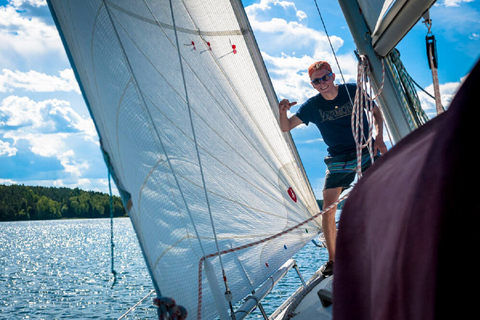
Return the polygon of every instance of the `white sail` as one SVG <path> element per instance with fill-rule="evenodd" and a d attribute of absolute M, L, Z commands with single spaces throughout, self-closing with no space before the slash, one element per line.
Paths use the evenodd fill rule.
<path fill-rule="evenodd" d="M 218 250 L 234 250 L 221 256 L 234 303 L 247 295 L 320 231 L 320 218 L 284 234 L 280 233 L 320 212 L 289 135 L 280 132 L 277 117 L 277 101 L 240 1 L 192 0 L 132 1 L 128 0 L 106 1 L 97 0 L 83 1 L 50 0 L 50 7 L 100 137 L 102 148 L 135 228 L 158 294 L 175 298 L 177 303 L 186 307 L 191 318 L 195 318 L 200 299 L 202 318 L 211 319 L 217 314 L 201 261 L 202 257 L 209 255 L 222 290 L 224 286 Z"/>

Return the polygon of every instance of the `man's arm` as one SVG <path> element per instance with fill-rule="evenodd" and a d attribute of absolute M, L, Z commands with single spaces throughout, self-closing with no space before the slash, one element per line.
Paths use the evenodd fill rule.
<path fill-rule="evenodd" d="M 296 116 L 295 115 L 289 118 L 288 118 L 287 114 L 287 110 L 288 110 L 294 105 L 298 103 L 296 102 L 289 102 L 289 100 L 285 99 L 283 99 L 279 104 L 280 120 L 279 118 L 280 126 L 281 130 L 284 132 L 288 132 L 302 123 L 303 123 L 301 119 Z"/>
<path fill-rule="evenodd" d="M 373 111 L 373 115 L 375 122 L 375 126 L 377 134 L 375 138 L 374 147 L 374 152 L 375 154 L 378 150 L 381 154 L 383 154 L 387 152 L 387 148 L 383 140 L 383 117 L 380 110 L 377 106 L 374 106 Z"/>

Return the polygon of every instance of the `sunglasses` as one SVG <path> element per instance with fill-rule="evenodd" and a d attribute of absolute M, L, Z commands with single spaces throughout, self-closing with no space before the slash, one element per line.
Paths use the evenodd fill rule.
<path fill-rule="evenodd" d="M 332 77 L 333 72 L 332 72 L 328 74 L 323 76 L 324 77 L 314 79 L 310 82 L 312 82 L 312 84 L 316 85 L 320 84 L 321 81 L 327 82 L 326 81 L 330 80 L 331 75 Z"/>

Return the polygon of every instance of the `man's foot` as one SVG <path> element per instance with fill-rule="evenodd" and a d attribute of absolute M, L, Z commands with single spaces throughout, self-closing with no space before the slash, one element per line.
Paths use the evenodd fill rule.
<path fill-rule="evenodd" d="M 334 262 L 332 261 L 327 261 L 320 269 L 324 276 L 329 276 L 333 274 Z"/>

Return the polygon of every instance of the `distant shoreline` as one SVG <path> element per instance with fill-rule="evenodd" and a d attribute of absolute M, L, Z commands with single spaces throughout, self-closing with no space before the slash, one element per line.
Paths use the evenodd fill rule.
<path fill-rule="evenodd" d="M 113 217 L 128 217 L 120 198 L 103 193 L 78 189 L 65 188 L 17 185 L 0 185 L 0 221 L 35 221 L 67 219 L 87 219 L 110 218 L 111 214 L 110 201 L 113 200 Z"/>
<path fill-rule="evenodd" d="M 75 218 L 66 218 L 52 219 L 32 220 L 33 219 L 27 220 L 0 220 L 0 223 L 5 222 L 26 222 L 45 221 L 59 221 L 78 220 L 82 220 L 101 219 L 112 219 L 109 217 L 103 217 L 87 218 L 83 218 L 81 217 L 77 218 L 73 217 Z M 121 216 L 119 217 L 113 217 L 113 219 L 129 219 L 129 216 Z"/>

